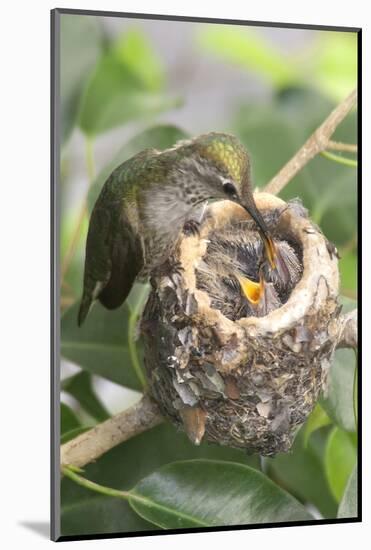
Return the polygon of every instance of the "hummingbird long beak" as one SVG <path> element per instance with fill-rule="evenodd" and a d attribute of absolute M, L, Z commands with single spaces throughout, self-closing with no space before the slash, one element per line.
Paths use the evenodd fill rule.
<path fill-rule="evenodd" d="M 276 262 L 277 254 L 275 245 L 271 237 L 268 235 L 261 232 L 261 236 L 263 240 L 266 252 L 267 257 L 272 269 L 276 269 Z"/>
<path fill-rule="evenodd" d="M 276 262 L 277 254 L 275 245 L 267 227 L 260 213 L 256 207 L 251 205 L 242 204 L 243 207 L 249 214 L 253 219 L 259 228 L 259 232 L 264 243 L 267 258 L 272 268 L 272 269 L 276 269 Z"/>

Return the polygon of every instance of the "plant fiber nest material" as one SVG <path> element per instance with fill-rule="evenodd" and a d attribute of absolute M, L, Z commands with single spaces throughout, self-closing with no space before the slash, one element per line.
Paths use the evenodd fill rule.
<path fill-rule="evenodd" d="M 253 280 L 258 280 L 256 256 L 262 255 L 262 247 L 255 228 L 245 211 L 236 204 L 226 201 L 211 204 L 207 209 L 199 234 L 181 236 L 168 267 L 152 277 L 152 289 L 141 320 L 141 328 L 145 350 L 145 364 L 150 391 L 165 416 L 186 432 L 191 441 L 198 445 L 203 439 L 222 445 L 245 449 L 249 453 L 271 456 L 290 449 L 296 432 L 315 406 L 321 391 L 326 389 L 327 374 L 337 342 L 337 320 L 341 309 L 337 303 L 339 278 L 337 260 L 323 234 L 308 218 L 303 208 L 295 202 L 287 204 L 273 195 L 261 193 L 254 196 L 257 204 L 271 229 L 276 245 L 282 247 L 290 265 L 290 276 L 284 288 L 274 277 L 267 279 L 268 297 L 263 308 L 253 308 L 242 296 L 237 284 L 227 284 L 235 265 Z M 244 261 L 236 252 L 236 241 L 242 241 L 251 248 Z M 218 247 L 223 249 L 224 256 L 218 256 Z"/>

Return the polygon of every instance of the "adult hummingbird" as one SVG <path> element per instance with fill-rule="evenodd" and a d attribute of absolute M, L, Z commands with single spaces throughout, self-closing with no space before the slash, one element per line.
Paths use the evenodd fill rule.
<path fill-rule="evenodd" d="M 223 133 L 208 133 L 189 140 L 178 141 L 174 147 L 161 151 L 154 149 L 146 149 L 118 166 L 105 182 L 91 215 L 86 245 L 83 295 L 78 316 L 78 325 L 82 324 L 94 300 L 98 299 L 108 309 L 117 308 L 126 300 L 135 280 L 144 281 L 156 269 L 161 267 L 169 257 L 183 228 L 187 227 L 199 204 L 212 199 L 228 199 L 238 203 L 248 212 L 255 222 L 265 246 L 266 256 L 272 268 L 276 267 L 276 249 L 265 222 L 256 206 L 252 193 L 249 154 L 236 137 Z"/>

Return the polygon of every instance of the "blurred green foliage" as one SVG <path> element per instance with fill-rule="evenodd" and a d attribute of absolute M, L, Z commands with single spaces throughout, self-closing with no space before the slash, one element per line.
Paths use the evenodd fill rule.
<path fill-rule="evenodd" d="M 62 434 L 79 427 L 80 426 L 80 422 L 75 413 L 67 404 L 61 403 L 61 412 L 60 416 L 61 426 L 61 432 Z"/>
<path fill-rule="evenodd" d="M 140 389 L 141 385 L 131 363 L 128 340 L 129 328 L 130 308 L 126 302 L 124 307 L 114 311 L 109 311 L 99 304 L 91 310 L 88 318 L 80 330 L 76 330 L 76 321 L 79 303 L 75 303 L 63 316 L 61 326 L 61 350 L 62 356 L 79 365 L 89 372 L 103 377 L 116 383 L 132 389 Z"/>
<path fill-rule="evenodd" d="M 78 301 L 82 287 L 84 243 L 88 225 L 88 216 L 105 181 L 115 167 L 147 146 L 163 149 L 188 136 L 186 131 L 168 122 L 167 114 L 181 103 L 168 90 L 165 64 L 137 22 L 112 41 L 97 18 L 63 15 L 61 27 L 61 126 L 63 149 L 62 200 L 70 173 L 70 135 L 78 132 L 88 141 L 91 152 L 95 142 L 113 128 L 132 123 L 134 129 L 126 141 L 111 151 L 95 176 L 89 159 L 90 182 L 82 225 L 78 226 L 75 211 L 63 214 L 61 228 L 61 255 L 66 258 L 76 237 L 75 247 L 62 286 L 61 356 L 80 367 L 81 371 L 62 382 L 62 389 L 80 405 L 75 410 L 62 403 L 61 416 L 62 443 L 108 417 L 108 413 L 92 386 L 92 377 L 97 375 L 124 387 L 141 391 L 142 383 L 140 340 L 134 343 L 135 323 L 146 289 L 137 284 L 124 306 L 113 313 L 96 304 L 81 329 L 76 324 Z M 268 92 L 263 99 L 240 97 L 233 106 L 234 114 L 226 127 L 207 129 L 228 131 L 238 136 L 252 154 L 254 186 L 262 188 L 293 155 L 335 106 L 356 84 L 356 34 L 318 31 L 304 48 L 292 49 L 285 53 L 255 29 L 229 26 L 197 25 L 194 54 L 219 62 L 221 78 L 225 64 L 237 66 L 251 76 L 266 83 Z M 262 462 L 261 505 L 274 503 L 274 494 L 302 512 L 301 504 L 314 508 L 323 518 L 352 517 L 356 514 L 356 427 L 352 389 L 355 377 L 355 356 L 350 350 L 338 350 L 329 373 L 329 389 L 299 432 L 291 452 Z M 165 423 L 111 450 L 94 463 L 87 466 L 84 475 L 102 485 L 129 490 L 146 478 L 153 499 L 155 490 L 160 501 L 164 498 L 169 474 L 176 480 L 179 498 L 171 503 L 171 520 L 180 521 L 181 514 L 192 504 L 181 482 L 186 472 L 178 460 L 208 459 L 225 461 L 225 472 L 232 476 L 234 468 L 226 463 L 244 464 L 260 470 L 260 457 L 248 457 L 239 451 L 210 445 L 194 446 L 172 426 Z M 340 251 L 341 290 L 349 298 L 343 302 L 345 310 L 353 308 L 355 304 L 357 263 L 356 170 L 317 156 L 282 191 L 283 199 L 300 198 L 312 218 Z M 62 482 L 62 533 L 71 535 L 154 529 L 164 520 L 141 510 L 142 519 L 124 500 L 92 493 L 65 478 Z M 200 467 L 213 495 L 205 506 L 205 517 L 223 497 L 217 489 L 220 477 L 202 461 Z M 357 142 L 356 113 L 351 113 L 337 130 L 334 139 L 350 143 Z M 254 494 L 256 475 L 247 473 L 245 495 Z M 266 506 L 271 516 L 263 520 L 277 521 L 272 507 Z"/>
<path fill-rule="evenodd" d="M 334 496 L 337 502 L 341 500 L 348 480 L 356 463 L 356 448 L 354 442 L 354 438 L 349 434 L 337 427 L 333 427 L 327 441 L 325 457 L 325 468 L 329 485 Z"/>
<path fill-rule="evenodd" d="M 356 517 L 358 509 L 358 503 L 357 499 L 358 493 L 358 469 L 356 464 L 349 478 L 341 501 L 338 510 L 337 518 L 343 518 Z"/>
<path fill-rule="evenodd" d="M 107 453 L 94 463 L 86 466 L 84 476 L 101 484 L 122 489 L 129 489 L 145 477 L 162 466 L 179 460 L 201 458 L 231 461 L 259 468 L 259 457 L 249 457 L 241 451 L 203 443 L 198 447 L 191 444 L 185 434 L 177 432 L 172 425 L 165 423 L 118 446 Z M 120 500 L 102 495 L 96 495 L 66 479 L 62 482 L 62 532 L 71 534 L 137 530 L 154 529 L 153 525 L 139 521 L 133 521 L 135 516 L 128 505 Z"/>
<path fill-rule="evenodd" d="M 225 61 L 234 63 L 249 70 L 255 72 L 275 87 L 284 87 L 298 83 L 301 79 L 300 74 L 292 59 L 288 59 L 277 51 L 276 46 L 272 45 L 254 30 L 224 26 L 211 26 L 207 30 L 203 29 L 200 33 L 199 37 L 199 41 L 202 48 L 215 54 Z"/>
<path fill-rule="evenodd" d="M 328 437 L 328 432 L 327 428 L 314 430 L 308 439 L 305 434 L 306 426 L 305 424 L 296 437 L 290 453 L 278 454 L 275 458 L 266 460 L 269 476 L 282 487 L 292 493 L 295 497 L 304 502 L 311 502 L 324 518 L 336 517 L 337 506 L 336 501 L 331 491 L 324 466 L 324 461 L 326 444 Z M 311 422 L 310 416 L 307 422 Z"/>
<path fill-rule="evenodd" d="M 133 120 L 147 118 L 179 105 L 179 100 L 169 97 L 163 90 L 164 74 L 162 65 L 142 33 L 132 30 L 110 46 L 98 62 L 88 82 L 82 99 L 79 117 L 79 125 L 82 131 L 88 135 L 96 135 Z"/>
<path fill-rule="evenodd" d="M 61 142 L 64 143 L 70 135 L 76 123 L 81 97 L 86 85 L 87 80 L 99 57 L 103 49 L 103 35 L 101 27 L 96 19 L 92 17 L 88 17 L 72 15 L 65 15 L 61 18 L 60 71 L 60 85 L 61 107 L 60 121 L 61 125 Z"/>
<path fill-rule="evenodd" d="M 94 423 L 103 421 L 110 417 L 108 412 L 99 400 L 94 391 L 92 384 L 92 380 L 90 372 L 87 370 L 83 370 L 76 374 L 63 380 L 61 386 L 62 390 L 68 393 L 76 399 L 84 410 L 92 419 Z M 68 430 L 65 430 L 60 433 L 63 433 Z M 80 361 L 76 361 L 77 363 L 81 363 Z"/>
<path fill-rule="evenodd" d="M 233 27 L 225 25 L 219 26 L 211 25 L 199 32 L 198 40 L 202 48 L 226 61 L 247 69 L 257 75 L 276 88 L 286 88 L 292 86 L 308 86 L 328 95 L 330 99 L 339 101 L 354 88 L 357 78 L 357 38 L 355 33 L 317 31 L 315 40 L 311 47 L 302 49 L 298 51 L 294 48 L 290 48 L 290 53 L 285 54 L 266 38 L 261 36 L 256 29 L 250 28 Z"/>

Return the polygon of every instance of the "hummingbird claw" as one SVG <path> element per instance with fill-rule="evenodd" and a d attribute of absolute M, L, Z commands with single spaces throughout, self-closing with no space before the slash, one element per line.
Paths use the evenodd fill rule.
<path fill-rule="evenodd" d="M 179 261 L 172 261 L 174 262 L 169 262 L 172 273 L 176 275 L 182 275 L 182 274 L 184 271 L 184 269 L 182 265 Z"/>
<path fill-rule="evenodd" d="M 151 283 L 154 276 L 155 278 L 164 277 L 168 277 L 175 288 L 177 285 L 175 279 L 176 276 L 181 276 L 185 270 L 180 262 L 172 259 L 173 260 L 168 259 L 154 269 L 151 274 Z"/>

